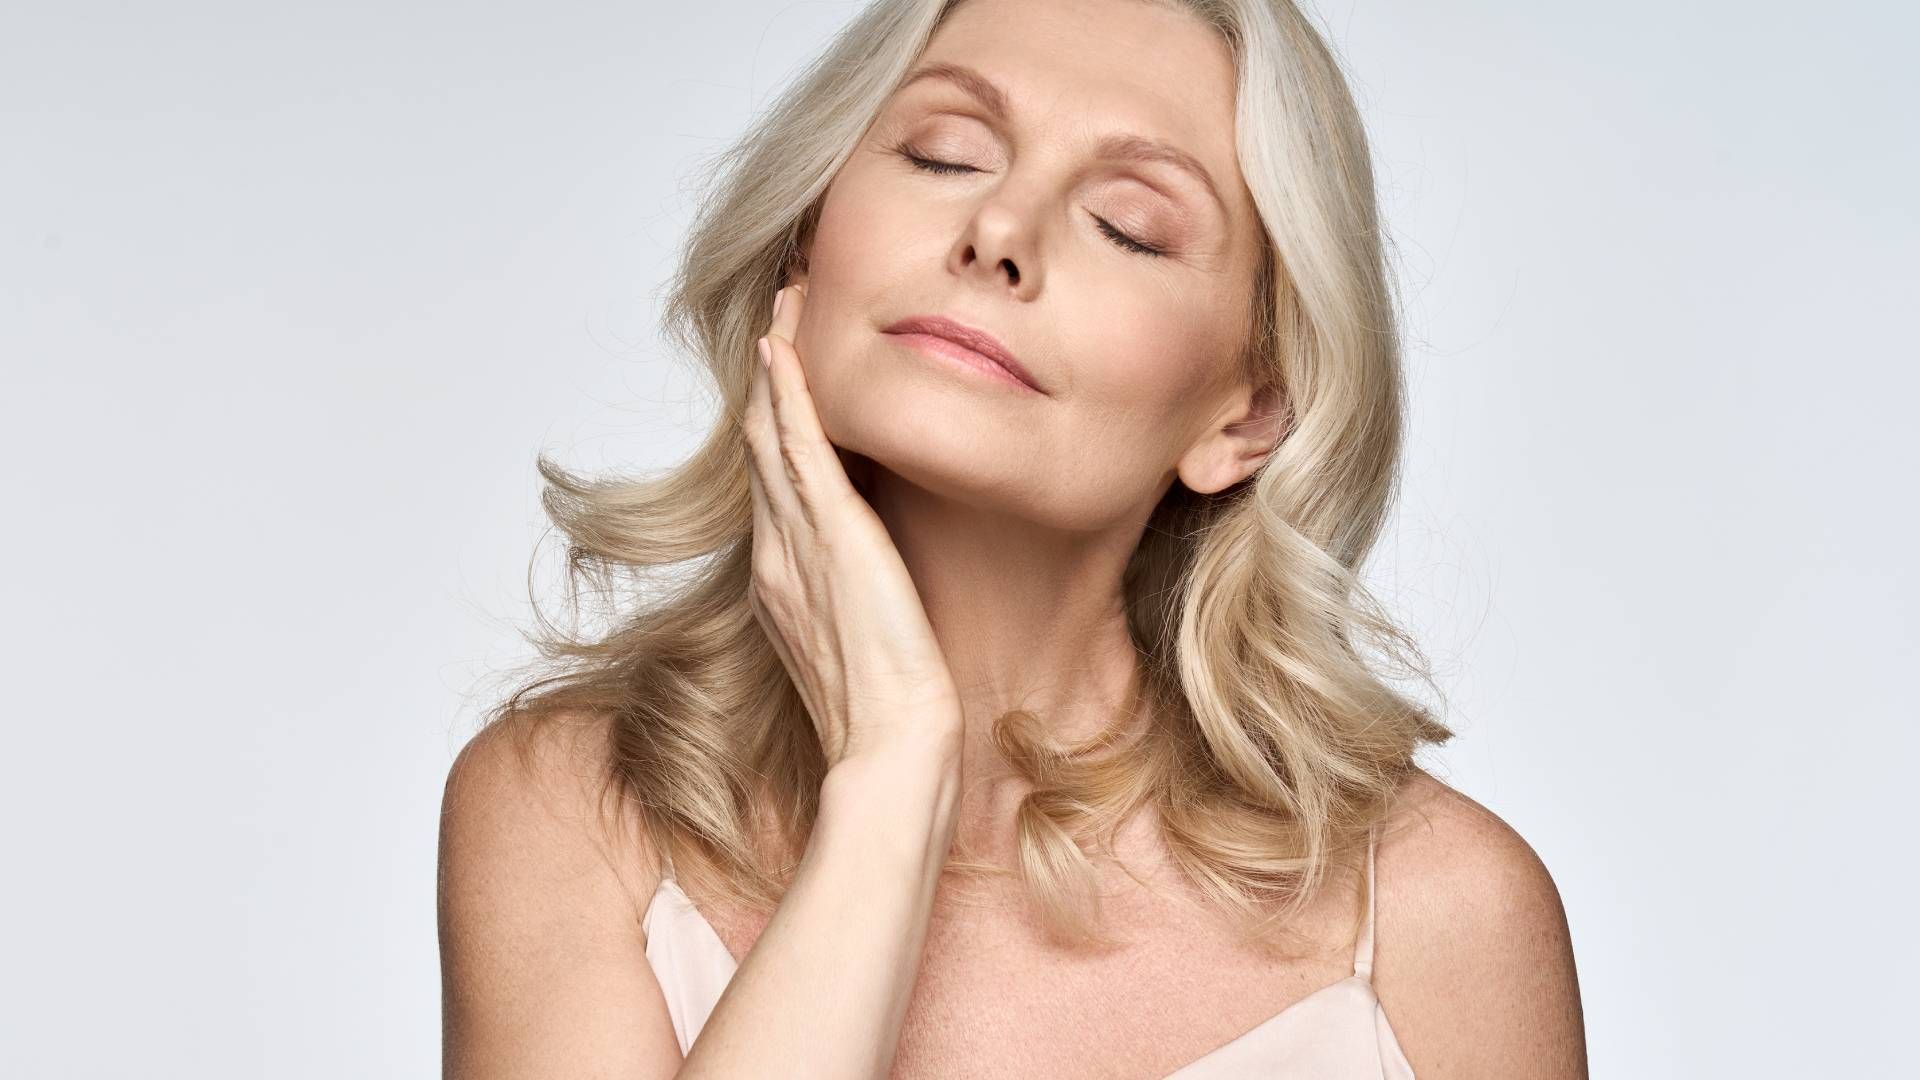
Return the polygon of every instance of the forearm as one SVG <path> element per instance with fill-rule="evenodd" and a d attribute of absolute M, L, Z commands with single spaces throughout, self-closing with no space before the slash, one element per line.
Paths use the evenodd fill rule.
<path fill-rule="evenodd" d="M 957 759 L 948 753 L 916 749 L 883 756 L 851 758 L 831 769 L 822 788 L 820 813 L 790 889 L 723 994 L 692 1047 L 679 1077 L 722 1080 L 766 1076 L 844 1080 L 884 1078 L 889 1072 L 911 991 L 916 980 L 934 895 L 952 836 L 959 777 Z"/>

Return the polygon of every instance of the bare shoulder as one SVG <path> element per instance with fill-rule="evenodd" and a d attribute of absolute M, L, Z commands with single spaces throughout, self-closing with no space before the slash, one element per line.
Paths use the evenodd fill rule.
<path fill-rule="evenodd" d="M 1419 1080 L 1513 1077 L 1570 1079 L 1587 1077 L 1584 1025 L 1569 928 L 1557 885 L 1533 847 L 1494 812 L 1425 772 L 1417 769 L 1405 784 L 1378 841 L 1375 990 Z"/>
<path fill-rule="evenodd" d="M 612 721 L 602 716 L 566 714 L 535 723 L 519 720 L 491 725 L 473 736 L 457 755 L 448 773 L 442 800 L 442 837 L 457 843 L 469 839 L 509 839 L 518 851 L 537 845 L 543 852 L 572 851 L 581 861 L 580 870 L 595 868 L 608 874 L 633 897 L 649 897 L 659 875 L 634 803 L 612 782 L 609 766 Z"/>
<path fill-rule="evenodd" d="M 648 965 L 636 905 L 659 881 L 627 803 L 608 782 L 605 722 L 568 718 L 538 725 L 504 724 L 482 729 L 458 754 L 447 775 L 439 826 L 438 918 L 443 990 L 443 1053 L 446 1075 L 475 1080 L 595 1073 L 641 1077 L 671 1075 L 681 1059 L 662 992 Z"/>

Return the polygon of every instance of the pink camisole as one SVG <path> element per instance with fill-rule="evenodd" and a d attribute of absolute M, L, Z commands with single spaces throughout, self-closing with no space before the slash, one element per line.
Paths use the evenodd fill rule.
<path fill-rule="evenodd" d="M 1354 974 L 1320 989 L 1164 1078 L 1168 1080 L 1249 1080 L 1253 1078 L 1310 1077 L 1320 1080 L 1416 1080 L 1371 984 L 1374 917 L 1374 843 L 1369 840 L 1366 917 L 1354 954 Z M 647 957 L 665 996 L 681 1051 L 687 1053 L 738 966 L 720 937 L 668 873 L 651 900 L 642 922 Z"/>

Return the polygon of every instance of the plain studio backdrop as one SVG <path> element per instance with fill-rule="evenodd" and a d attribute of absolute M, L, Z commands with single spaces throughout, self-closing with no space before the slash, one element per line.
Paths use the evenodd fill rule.
<path fill-rule="evenodd" d="M 0 332 L 7 707 L 0 1073 L 10 1077 L 422 1077 L 438 1072 L 440 1007 L 434 899 L 437 814 L 446 768 L 524 647 L 529 560 L 548 589 L 559 551 L 537 507 L 536 450 L 583 469 L 662 468 L 689 452 L 713 408 L 656 336 L 659 300 L 692 209 L 691 178 L 859 8 L 853 2 L 112 4 L 10 5 L 0 35 Z M 1369 577 L 1438 663 L 1458 740 L 1422 761 L 1520 830 L 1556 876 L 1572 927 L 1595 1077 L 1865 1076 L 1909 1058 L 1916 895 L 1912 839 L 1920 582 L 1915 573 L 1916 222 L 1916 16 L 1907 4 L 1347 2 L 1317 7 L 1367 114 L 1407 303 L 1411 420 L 1404 499 Z"/>

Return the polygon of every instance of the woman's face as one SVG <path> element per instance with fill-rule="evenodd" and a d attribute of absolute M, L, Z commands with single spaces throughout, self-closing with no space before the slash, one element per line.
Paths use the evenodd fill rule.
<path fill-rule="evenodd" d="M 1235 378 L 1263 236 L 1236 163 L 1233 59 L 1218 35 L 1189 14 L 1131 0 L 968 0 L 941 26 L 913 70 L 960 72 L 911 78 L 890 100 L 831 184 L 807 250 L 806 301 L 796 342 L 827 436 L 835 443 L 934 493 L 1062 528 L 1089 529 L 1142 518 L 1176 476 L 1197 491 L 1219 490 L 1249 473 L 1276 437 L 1271 424 L 1246 424 L 1250 390 Z M 887 326 L 920 315 L 939 315 L 987 331 L 1028 368 L 1043 393 L 1001 382 L 925 352 Z M 1124 137 L 1171 148 L 1212 179 L 1209 183 L 1171 163 L 1126 156 Z M 969 92 L 969 70 L 999 91 Z M 940 163 L 923 169 L 905 155 Z"/>

